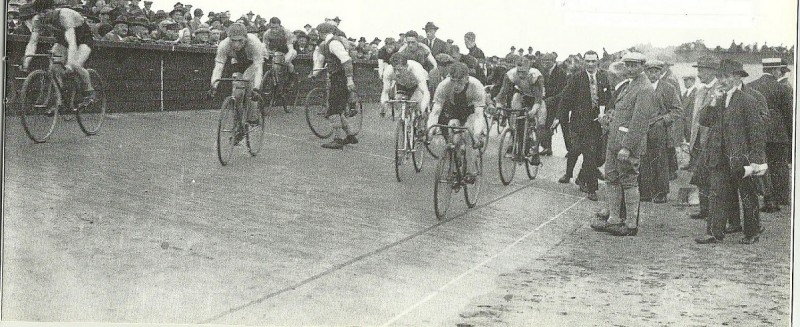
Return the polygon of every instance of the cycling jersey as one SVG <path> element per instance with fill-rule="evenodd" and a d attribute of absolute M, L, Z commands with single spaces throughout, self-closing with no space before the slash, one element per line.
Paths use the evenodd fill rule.
<path fill-rule="evenodd" d="M 442 111 L 439 120 L 439 124 L 447 124 L 448 119 L 458 119 L 463 125 L 467 118 L 474 113 L 477 107 L 483 108 L 485 105 L 485 93 L 482 85 L 479 80 L 470 76 L 466 88 L 462 90 L 457 90 L 453 93 L 451 80 L 449 77 L 440 83 L 436 90 L 434 97 L 434 106 L 441 105 Z"/>
<path fill-rule="evenodd" d="M 389 65 L 385 68 L 383 79 L 383 90 L 381 96 L 381 103 L 387 103 L 390 98 L 390 93 L 393 85 L 398 93 L 409 96 L 413 100 L 418 102 L 422 110 L 427 109 L 430 98 L 430 93 L 427 87 L 428 74 L 420 64 L 414 61 L 407 61 L 408 68 L 403 72 L 396 72 L 393 66 Z"/>
<path fill-rule="evenodd" d="M 215 62 L 225 64 L 230 63 L 235 72 L 243 72 L 252 65 L 262 65 L 264 61 L 264 49 L 263 45 L 256 36 L 249 34 L 247 36 L 247 42 L 241 50 L 235 51 L 230 44 L 231 40 L 228 38 L 219 43 Z"/>
<path fill-rule="evenodd" d="M 45 29 L 49 29 L 53 30 L 56 39 L 56 43 L 67 47 L 68 43 L 65 38 L 65 33 L 67 29 L 71 27 L 75 29 L 76 41 L 77 45 L 85 44 L 92 48 L 94 44 L 94 40 L 91 28 L 85 21 L 81 14 L 73 10 L 66 8 L 60 8 L 35 16 L 33 20 L 33 31 L 41 33 Z M 61 15 L 63 10 L 68 13 L 68 17 L 62 19 Z M 70 14 L 70 12 L 75 14 Z"/>

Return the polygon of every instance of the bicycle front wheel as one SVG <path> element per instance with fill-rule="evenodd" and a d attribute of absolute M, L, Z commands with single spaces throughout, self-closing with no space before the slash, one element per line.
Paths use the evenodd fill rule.
<path fill-rule="evenodd" d="M 443 154 L 438 162 L 435 174 L 434 193 L 434 208 L 437 219 L 441 220 L 446 217 L 446 213 L 450 205 L 451 198 L 455 183 L 455 173 L 452 160 L 451 150 L 446 150 Z"/>
<path fill-rule="evenodd" d="M 425 149 L 424 151 L 423 146 L 425 135 L 425 125 L 427 121 L 427 116 L 423 114 L 423 115 L 415 117 L 414 126 L 412 131 L 409 136 L 413 143 L 412 150 L 412 157 L 416 173 L 418 173 L 422 171 L 425 154 Z"/>
<path fill-rule="evenodd" d="M 462 156 L 461 161 L 464 164 L 462 170 L 464 178 L 464 191 L 465 201 L 469 209 L 472 208 L 477 204 L 477 201 L 482 189 L 482 173 L 483 169 L 482 150 L 474 148 L 474 142 L 471 137 L 467 136 L 468 142 L 467 140 L 466 151 L 459 154 Z"/>
<path fill-rule="evenodd" d="M 96 99 L 87 106 L 77 111 L 76 115 L 76 119 L 82 131 L 88 136 L 95 135 L 100 129 L 104 121 L 107 107 L 107 102 L 105 90 L 105 85 L 99 74 L 93 69 L 88 69 L 90 76 L 90 80 L 95 89 Z"/>
<path fill-rule="evenodd" d="M 319 87 L 313 89 L 306 95 L 305 102 L 305 115 L 306 121 L 313 134 L 319 138 L 324 139 L 332 136 L 333 130 L 326 116 L 328 109 L 328 105 L 324 88 Z"/>
<path fill-rule="evenodd" d="M 405 141 L 406 130 L 404 121 L 397 121 L 395 136 L 394 157 L 394 165 L 396 178 L 398 182 L 402 182 L 403 178 L 402 170 L 401 165 L 402 167 L 407 158 L 406 153 L 406 139 Z"/>
<path fill-rule="evenodd" d="M 498 165 L 500 178 L 503 185 L 509 185 L 513 180 L 516 170 L 516 164 L 515 157 L 516 155 L 514 131 L 508 127 L 501 135 L 498 150 Z"/>
<path fill-rule="evenodd" d="M 221 110 L 220 111 L 217 134 L 217 152 L 219 161 L 224 167 L 229 163 L 235 144 L 235 139 L 238 132 L 237 125 L 235 98 L 229 96 L 223 101 Z"/>
<path fill-rule="evenodd" d="M 41 143 L 47 140 L 54 130 L 59 115 L 57 107 L 57 98 L 55 86 L 48 73 L 42 70 L 37 70 L 30 73 L 25 80 L 22 87 L 21 94 L 20 120 L 27 135 L 30 139 L 36 143 Z"/>

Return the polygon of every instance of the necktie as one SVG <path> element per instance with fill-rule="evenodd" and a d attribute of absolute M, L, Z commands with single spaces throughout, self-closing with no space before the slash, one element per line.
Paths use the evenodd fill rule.
<path fill-rule="evenodd" d="M 590 88 L 592 105 L 593 109 L 598 107 L 598 102 L 597 85 L 596 80 L 594 74 L 589 74 L 590 82 Z"/>

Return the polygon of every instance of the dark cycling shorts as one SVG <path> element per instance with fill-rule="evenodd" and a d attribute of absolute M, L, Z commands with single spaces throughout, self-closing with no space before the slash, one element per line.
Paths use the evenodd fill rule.
<path fill-rule="evenodd" d="M 348 105 L 349 101 L 350 92 L 347 86 L 347 78 L 343 70 L 331 72 L 329 75 L 330 81 L 330 89 L 328 103 L 328 110 L 326 116 L 327 117 L 344 113 Z"/>
<path fill-rule="evenodd" d="M 242 60 L 241 59 L 229 58 L 228 61 L 231 71 L 231 73 L 237 73 L 244 74 L 244 73 L 253 63 L 252 61 L 248 59 Z"/>
<path fill-rule="evenodd" d="M 455 110 L 455 105 L 445 102 L 441 113 L 439 117 L 438 124 L 447 125 L 451 119 L 457 119 L 460 123 L 461 126 L 464 126 L 469 116 L 474 113 L 474 109 L 472 106 L 459 110 Z"/>
<path fill-rule="evenodd" d="M 91 48 L 94 47 L 94 40 L 92 30 L 88 24 L 84 23 L 84 24 L 75 28 L 75 32 L 76 40 L 77 45 L 85 44 Z M 64 33 L 55 33 L 56 43 L 68 47 L 67 41 L 65 38 Z"/>

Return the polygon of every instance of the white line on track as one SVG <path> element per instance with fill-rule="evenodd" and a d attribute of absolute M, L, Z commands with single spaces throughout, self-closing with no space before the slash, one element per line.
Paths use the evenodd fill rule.
<path fill-rule="evenodd" d="M 506 247 L 489 258 L 471 268 L 460 275 L 454 278 L 440 287 L 435 291 L 427 295 L 421 300 L 408 308 L 381 326 L 389 326 L 405 316 L 416 308 L 429 301 L 442 292 L 447 288 L 478 269 L 486 265 L 501 255 L 507 252 L 520 243 L 547 225 L 554 221 L 580 203 L 584 199 L 580 199 L 559 213 L 543 223 L 533 230 L 527 233 Z"/>

